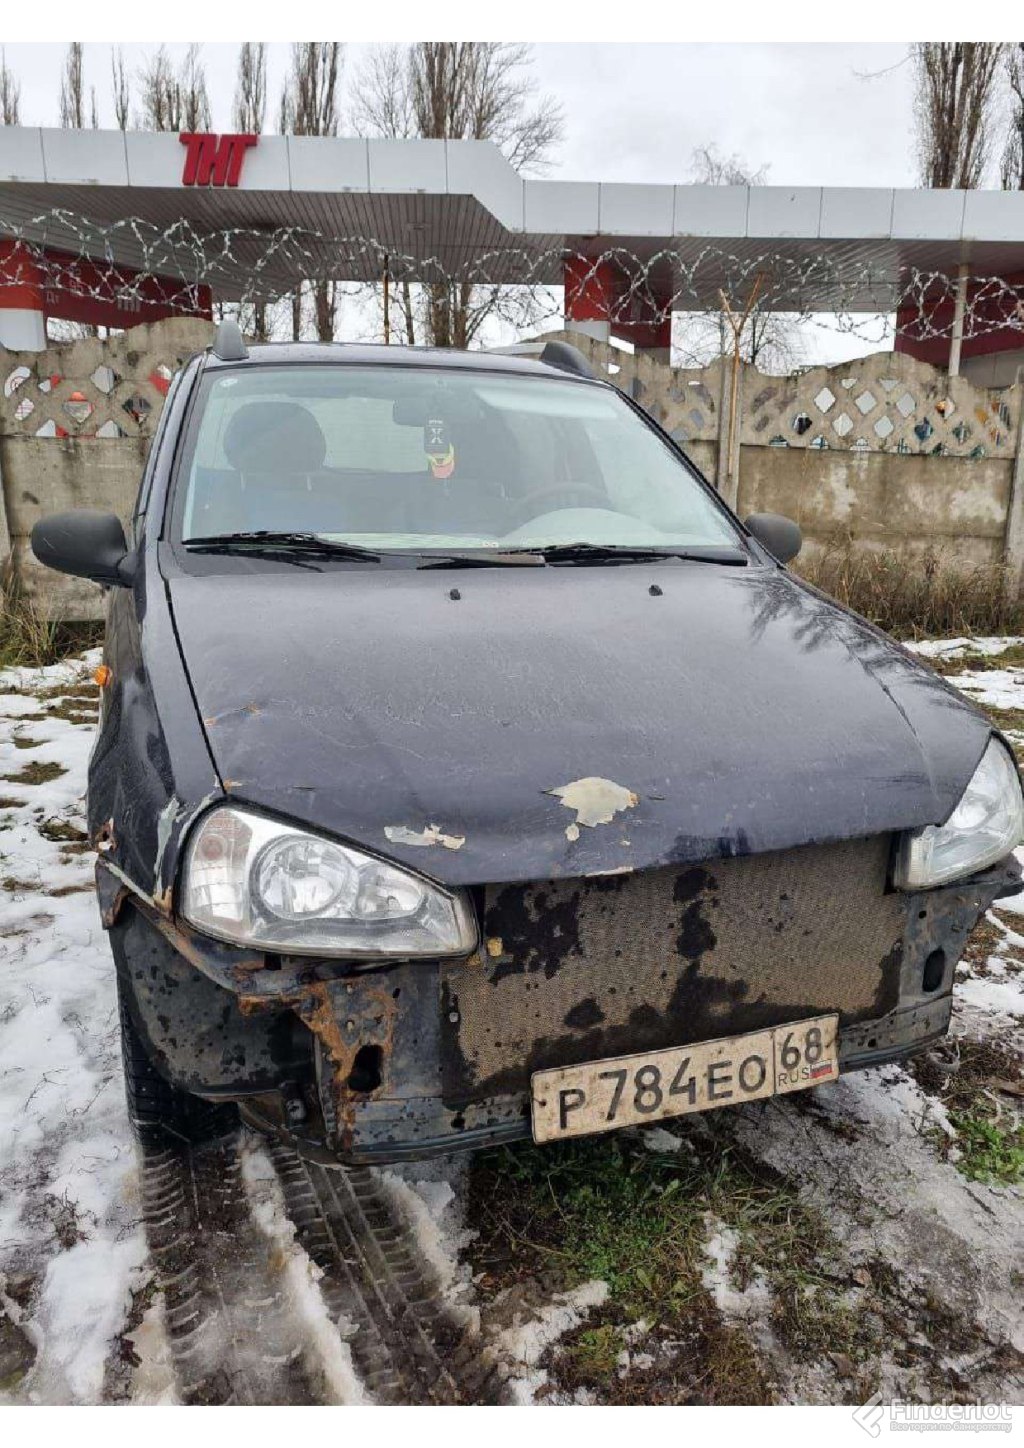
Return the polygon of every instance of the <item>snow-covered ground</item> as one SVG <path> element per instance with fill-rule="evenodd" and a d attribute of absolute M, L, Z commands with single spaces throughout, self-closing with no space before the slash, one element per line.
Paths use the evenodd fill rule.
<path fill-rule="evenodd" d="M 88 683 L 98 655 L 73 664 L 0 673 L 0 1290 L 9 1321 L 18 1322 L 36 1350 L 30 1397 L 39 1402 L 94 1402 L 103 1398 L 110 1345 L 123 1328 L 133 1294 L 145 1281 L 146 1243 L 139 1223 L 135 1156 L 124 1107 L 111 961 L 92 888 L 94 859 L 84 844 L 83 782 L 94 730 L 97 690 Z"/>
<path fill-rule="evenodd" d="M 92 892 L 92 856 L 84 844 L 83 790 L 95 719 L 94 656 L 70 664 L 0 673 L 0 1402 L 78 1403 L 175 1401 L 173 1372 L 142 1228 L 138 1165 L 124 1110 L 112 965 Z M 736 1137 L 828 1214 L 852 1263 L 887 1263 L 921 1298 L 959 1313 L 972 1330 L 959 1354 L 945 1347 L 950 1373 L 977 1374 L 978 1389 L 1005 1392 L 1017 1369 L 992 1369 L 989 1350 L 1004 1344 L 1024 1351 L 1021 1267 L 1024 1260 L 1024 1195 L 1018 1187 L 984 1186 L 957 1171 L 955 1133 L 942 1103 L 906 1071 L 892 1067 L 853 1075 L 815 1093 L 812 1109 L 772 1101 L 734 1114 Z M 1024 894 L 990 911 L 988 947 L 973 951 L 960 970 L 953 1033 L 955 1041 L 995 1041 L 1024 1055 Z M 286 1276 L 286 1296 L 333 1401 L 358 1402 L 364 1397 L 347 1348 L 322 1307 L 315 1270 L 296 1240 L 261 1148 L 249 1146 L 245 1173 L 258 1224 Z M 474 1224 L 465 1220 L 466 1163 L 391 1170 L 382 1179 L 390 1198 L 411 1226 L 448 1302 L 467 1321 L 479 1320 L 480 1307 L 463 1253 Z M 781 1395 L 795 1401 L 839 1400 L 841 1370 L 824 1360 L 814 1371 L 787 1360 L 764 1321 L 769 1289 L 763 1281 L 737 1285 L 731 1267 L 738 1243 L 727 1225 L 708 1217 L 704 1283 L 723 1319 L 757 1325 L 759 1350 L 772 1353 Z M 493 1314 L 492 1349 L 508 1363 L 518 1400 L 529 1401 L 550 1372 L 558 1340 L 606 1302 L 606 1284 L 590 1281 L 521 1312 Z M 992 670 L 974 670 L 952 680 L 980 702 L 999 708 L 1024 708 L 1024 669 L 1000 667 L 999 655 L 1013 640 L 964 640 L 918 645 L 920 653 L 949 660 L 965 649 L 992 656 Z M 880 1390 L 908 1391 L 904 1360 L 923 1318 L 878 1366 Z M 648 1133 L 653 1151 L 679 1150 L 679 1138 L 663 1126 Z M 647 1362 L 640 1324 L 630 1362 Z"/>

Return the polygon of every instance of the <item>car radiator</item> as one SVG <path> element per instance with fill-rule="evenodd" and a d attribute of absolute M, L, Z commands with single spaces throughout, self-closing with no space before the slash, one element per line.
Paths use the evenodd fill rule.
<path fill-rule="evenodd" d="M 735 1034 L 831 1011 L 847 1024 L 880 1016 L 897 1004 L 905 898 L 887 889 L 891 840 L 884 836 L 635 873 L 488 887 L 485 898 L 483 946 L 475 960 L 442 969 L 442 1073 L 445 1100 L 454 1103 L 527 1089 L 531 1071 Z"/>

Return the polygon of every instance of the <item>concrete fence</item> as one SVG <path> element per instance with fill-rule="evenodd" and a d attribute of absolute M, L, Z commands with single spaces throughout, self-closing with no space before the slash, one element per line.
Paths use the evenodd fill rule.
<path fill-rule="evenodd" d="M 765 376 L 754 367 L 725 359 L 701 370 L 668 368 L 581 335 L 563 333 L 587 354 L 593 366 L 643 405 L 688 452 L 742 516 L 759 511 L 783 512 L 800 523 L 810 550 L 846 538 L 859 548 L 942 549 L 968 566 L 1006 563 L 1011 588 L 1020 589 L 1024 562 L 1024 454 L 1022 450 L 1022 385 L 987 391 L 900 353 L 877 353 L 833 368 L 818 367 L 785 377 Z"/>
<path fill-rule="evenodd" d="M 208 345 L 213 335 L 212 324 L 193 319 L 178 319 L 137 327 L 109 340 L 93 338 L 51 347 L 42 352 L 13 352 L 0 348 L 0 564 L 49 615 L 81 620 L 102 616 L 102 594 L 96 585 L 59 576 L 37 565 L 27 545 L 32 526 L 43 515 L 75 507 L 106 509 L 129 519 L 147 453 L 171 378 L 189 356 Z"/>
<path fill-rule="evenodd" d="M 812 550 L 842 537 L 863 548 L 943 548 L 966 566 L 1006 563 L 1011 588 L 1020 589 L 1024 567 L 1024 499 L 1021 384 L 1001 390 L 983 390 L 904 355 L 881 352 L 849 364 L 777 378 L 725 359 L 703 369 L 675 369 L 573 332 L 565 336 L 586 351 L 594 367 L 649 410 L 685 448 L 742 516 L 755 511 L 780 511 L 798 520 Z M 135 328 L 109 341 L 91 339 L 31 353 L 0 352 L 0 562 L 48 612 L 72 619 L 99 616 L 101 595 L 93 585 L 60 578 L 36 566 L 26 545 L 32 524 L 46 513 L 77 506 L 112 509 L 127 519 L 170 378 L 187 356 L 209 344 L 213 329 L 209 323 L 184 319 Z"/>

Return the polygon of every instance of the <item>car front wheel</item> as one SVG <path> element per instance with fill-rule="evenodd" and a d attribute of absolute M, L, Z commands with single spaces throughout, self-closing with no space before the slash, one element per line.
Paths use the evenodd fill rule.
<path fill-rule="evenodd" d="M 134 1134 L 143 1146 L 157 1146 L 170 1137 L 192 1144 L 208 1141 L 232 1131 L 238 1124 L 237 1108 L 232 1104 L 210 1102 L 173 1086 L 156 1068 L 133 1021 L 127 998 L 127 991 L 119 976 L 117 983 L 125 1093 L 129 1118 Z"/>

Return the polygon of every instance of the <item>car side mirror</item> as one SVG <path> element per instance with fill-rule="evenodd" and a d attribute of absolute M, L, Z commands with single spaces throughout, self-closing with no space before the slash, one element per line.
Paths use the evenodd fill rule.
<path fill-rule="evenodd" d="M 744 521 L 744 525 L 754 538 L 770 551 L 778 561 L 784 564 L 796 557 L 802 546 L 802 534 L 799 525 L 787 517 L 771 513 L 761 513 L 748 516 Z"/>
<path fill-rule="evenodd" d="M 52 569 L 75 576 L 87 578 L 106 586 L 130 586 L 135 570 L 135 555 L 129 551 L 121 521 L 115 514 L 89 510 L 73 510 L 43 518 L 33 526 L 30 539 L 32 551 L 39 562 Z"/>

